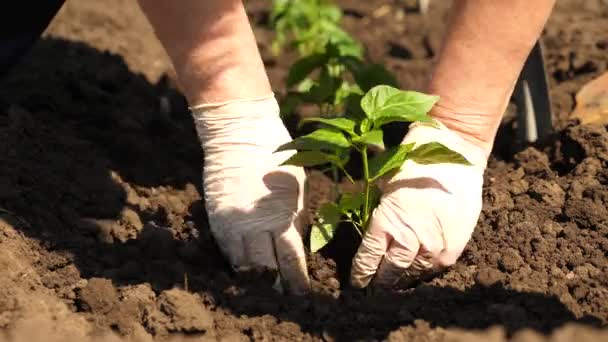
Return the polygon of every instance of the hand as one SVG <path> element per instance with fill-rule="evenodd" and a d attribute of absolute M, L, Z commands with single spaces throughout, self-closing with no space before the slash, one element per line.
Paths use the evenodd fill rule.
<path fill-rule="evenodd" d="M 482 201 L 481 195 L 486 159 L 484 150 L 466 141 L 440 123 L 440 129 L 422 125 L 412 125 L 403 142 L 421 144 L 433 141 L 439 142 L 460 153 L 475 165 L 469 166 L 450 164 L 421 165 L 408 160 L 399 172 L 382 187 L 383 195 L 380 204 L 373 213 L 368 230 L 353 261 L 351 274 L 351 284 L 356 287 L 366 287 L 374 277 L 372 285 L 382 287 L 407 286 L 420 277 L 431 274 L 455 263 L 471 236 L 481 211 Z"/>
<path fill-rule="evenodd" d="M 210 228 L 220 247 L 235 269 L 263 268 L 278 271 L 278 278 L 289 293 L 300 294 L 309 290 L 309 282 L 301 233 L 300 214 L 303 203 L 304 169 L 292 166 L 278 166 L 294 152 L 273 153 L 278 147 L 291 139 L 279 116 L 279 109 L 274 96 L 260 100 L 235 101 L 224 104 L 199 106 L 192 108 L 197 130 L 205 155 L 203 183 Z"/>

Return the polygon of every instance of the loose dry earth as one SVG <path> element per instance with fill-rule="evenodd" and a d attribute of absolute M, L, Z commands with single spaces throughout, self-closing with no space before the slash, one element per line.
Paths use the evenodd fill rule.
<path fill-rule="evenodd" d="M 199 184 L 203 157 L 184 100 L 163 74 L 170 72 L 167 59 L 133 0 L 70 1 L 28 57 L 0 84 L 0 295 L 0 341 L 82 341 L 86 335 L 101 341 L 136 340 L 246 341 L 279 340 L 501 341 L 511 337 L 517 341 L 608 341 L 608 132 L 606 126 L 581 126 L 567 120 L 576 90 L 608 68 L 608 6 L 602 1 L 560 1 L 544 34 L 558 131 L 546 144 L 514 149 L 511 121 L 505 121 L 485 179 L 483 212 L 473 238 L 458 264 L 441 276 L 408 290 L 370 296 L 342 289 L 341 259 L 325 258 L 336 254 L 335 246 L 309 260 L 316 295 L 306 299 L 280 297 L 252 278 L 238 279 L 231 274 L 208 233 Z M 396 1 L 345 1 L 345 26 L 367 45 L 370 59 L 387 64 L 399 76 L 403 88 L 418 89 L 427 75 L 445 26 L 446 2 L 434 2 L 429 18 L 421 17 Z M 280 91 L 291 56 L 275 57 L 270 54 L 271 32 L 264 28 L 268 15 L 262 0 L 247 2 L 274 87 Z"/>

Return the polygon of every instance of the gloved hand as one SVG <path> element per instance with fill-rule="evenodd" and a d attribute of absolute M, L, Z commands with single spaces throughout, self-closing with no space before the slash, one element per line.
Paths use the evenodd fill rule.
<path fill-rule="evenodd" d="M 413 124 L 403 142 L 404 144 L 413 142 L 420 144 L 437 141 L 460 153 L 471 162 L 473 166 L 450 164 L 421 165 L 411 161 L 406 161 L 401 170 L 381 188 L 383 195 L 380 204 L 373 213 L 368 230 L 352 263 L 351 282 L 354 287 L 366 287 L 373 278 L 372 285 L 382 287 L 406 286 L 416 279 L 435 272 L 446 266 L 454 264 L 470 238 L 479 216 L 482 204 L 481 192 L 487 157 L 485 150 L 464 140 L 458 135 L 440 123 L 439 129 L 419 124 Z"/>
<path fill-rule="evenodd" d="M 192 107 L 196 128 L 205 156 L 203 184 L 210 228 L 220 247 L 235 269 L 262 268 L 277 270 L 283 289 L 296 294 L 307 293 L 309 286 L 299 215 L 302 207 L 305 175 L 303 168 L 279 165 L 292 155 L 293 151 L 274 153 L 277 147 L 292 139 L 279 117 L 279 108 L 273 95 L 263 99 L 241 100 L 224 103 L 203 105 Z"/>

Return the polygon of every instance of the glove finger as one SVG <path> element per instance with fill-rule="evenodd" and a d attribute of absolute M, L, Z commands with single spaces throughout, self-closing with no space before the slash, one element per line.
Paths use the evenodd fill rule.
<path fill-rule="evenodd" d="M 244 248 L 248 263 L 247 267 L 259 268 L 269 272 L 274 279 L 273 288 L 281 293 L 283 292 L 278 265 L 276 259 L 272 234 L 269 232 L 260 232 L 252 231 L 247 234 L 245 238 Z"/>
<path fill-rule="evenodd" d="M 386 254 L 383 259 L 374 278 L 372 285 L 375 287 L 392 287 L 396 285 L 415 259 L 418 253 L 420 246 L 419 241 L 415 233 L 411 229 L 407 228 L 400 233 L 401 237 L 399 240 L 408 242 L 407 244 L 403 244 L 396 239 L 392 240 Z"/>
<path fill-rule="evenodd" d="M 274 253 L 272 234 L 268 232 L 259 232 L 253 231 L 246 234 L 244 241 L 245 253 L 249 266 L 256 267 L 266 268 L 266 269 L 278 271 L 278 267 Z"/>
<path fill-rule="evenodd" d="M 383 229 L 382 218 L 379 209 L 376 214 L 372 217 L 369 228 L 363 239 L 353 260 L 351 270 L 351 286 L 358 288 L 363 288 L 367 286 L 373 277 L 387 250 L 390 242 L 391 236 Z"/>
<path fill-rule="evenodd" d="M 209 218 L 212 233 L 219 248 L 227 259 L 228 259 L 232 268 L 236 271 L 239 267 L 245 266 L 247 258 L 245 254 L 244 242 L 243 237 L 239 234 L 233 234 L 230 229 L 225 229 L 223 225 L 217 223 L 222 222 L 222 218 L 214 217 Z M 221 227 L 222 229 L 217 229 Z"/>
<path fill-rule="evenodd" d="M 399 280 L 396 285 L 396 287 L 401 288 L 406 288 L 410 287 L 415 283 L 420 280 L 429 280 L 441 273 L 444 268 L 438 265 L 420 253 L 414 260 L 410 266 L 403 272 Z"/>
<path fill-rule="evenodd" d="M 310 283 L 306 263 L 306 256 L 304 252 L 304 248 L 301 236 L 293 223 L 287 230 L 275 233 L 273 237 L 276 256 L 283 285 L 289 294 L 302 295 L 310 292 Z"/>

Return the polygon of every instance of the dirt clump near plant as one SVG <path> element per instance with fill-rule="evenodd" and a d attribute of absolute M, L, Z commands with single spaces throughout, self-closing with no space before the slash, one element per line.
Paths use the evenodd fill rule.
<path fill-rule="evenodd" d="M 156 40 L 132 1 L 116 0 L 103 2 L 69 2 L 44 38 L 20 65 L 3 80 L 0 93 L 0 204 L 0 341 L 62 340 L 135 341 L 167 340 L 204 341 L 292 340 L 491 341 L 605 340 L 608 310 L 608 132 L 605 126 L 581 126 L 565 120 L 573 107 L 573 95 L 583 84 L 607 70 L 606 43 L 598 32 L 608 31 L 608 8 L 600 1 L 560 1 L 544 34 L 558 131 L 548 144 L 526 147 L 510 154 L 512 122 L 506 121 L 488 168 L 484 190 L 484 208 L 475 233 L 460 261 L 443 275 L 416 285 L 413 289 L 370 296 L 343 288 L 341 261 L 314 254 L 308 262 L 316 294 L 309 298 L 282 297 L 266 287 L 265 279 L 230 274 L 207 229 L 200 186 L 202 155 L 184 99 L 161 74 L 169 66 Z M 345 27 L 368 46 L 370 57 L 389 66 L 399 77 L 404 89 L 418 89 L 429 70 L 445 22 L 446 4 L 434 2 L 428 19 L 398 7 L 394 2 L 339 1 L 346 7 Z M 281 59 L 270 54 L 271 33 L 262 26 L 268 18 L 263 1 L 247 3 L 267 66 L 276 88 L 280 91 L 290 56 Z"/>

